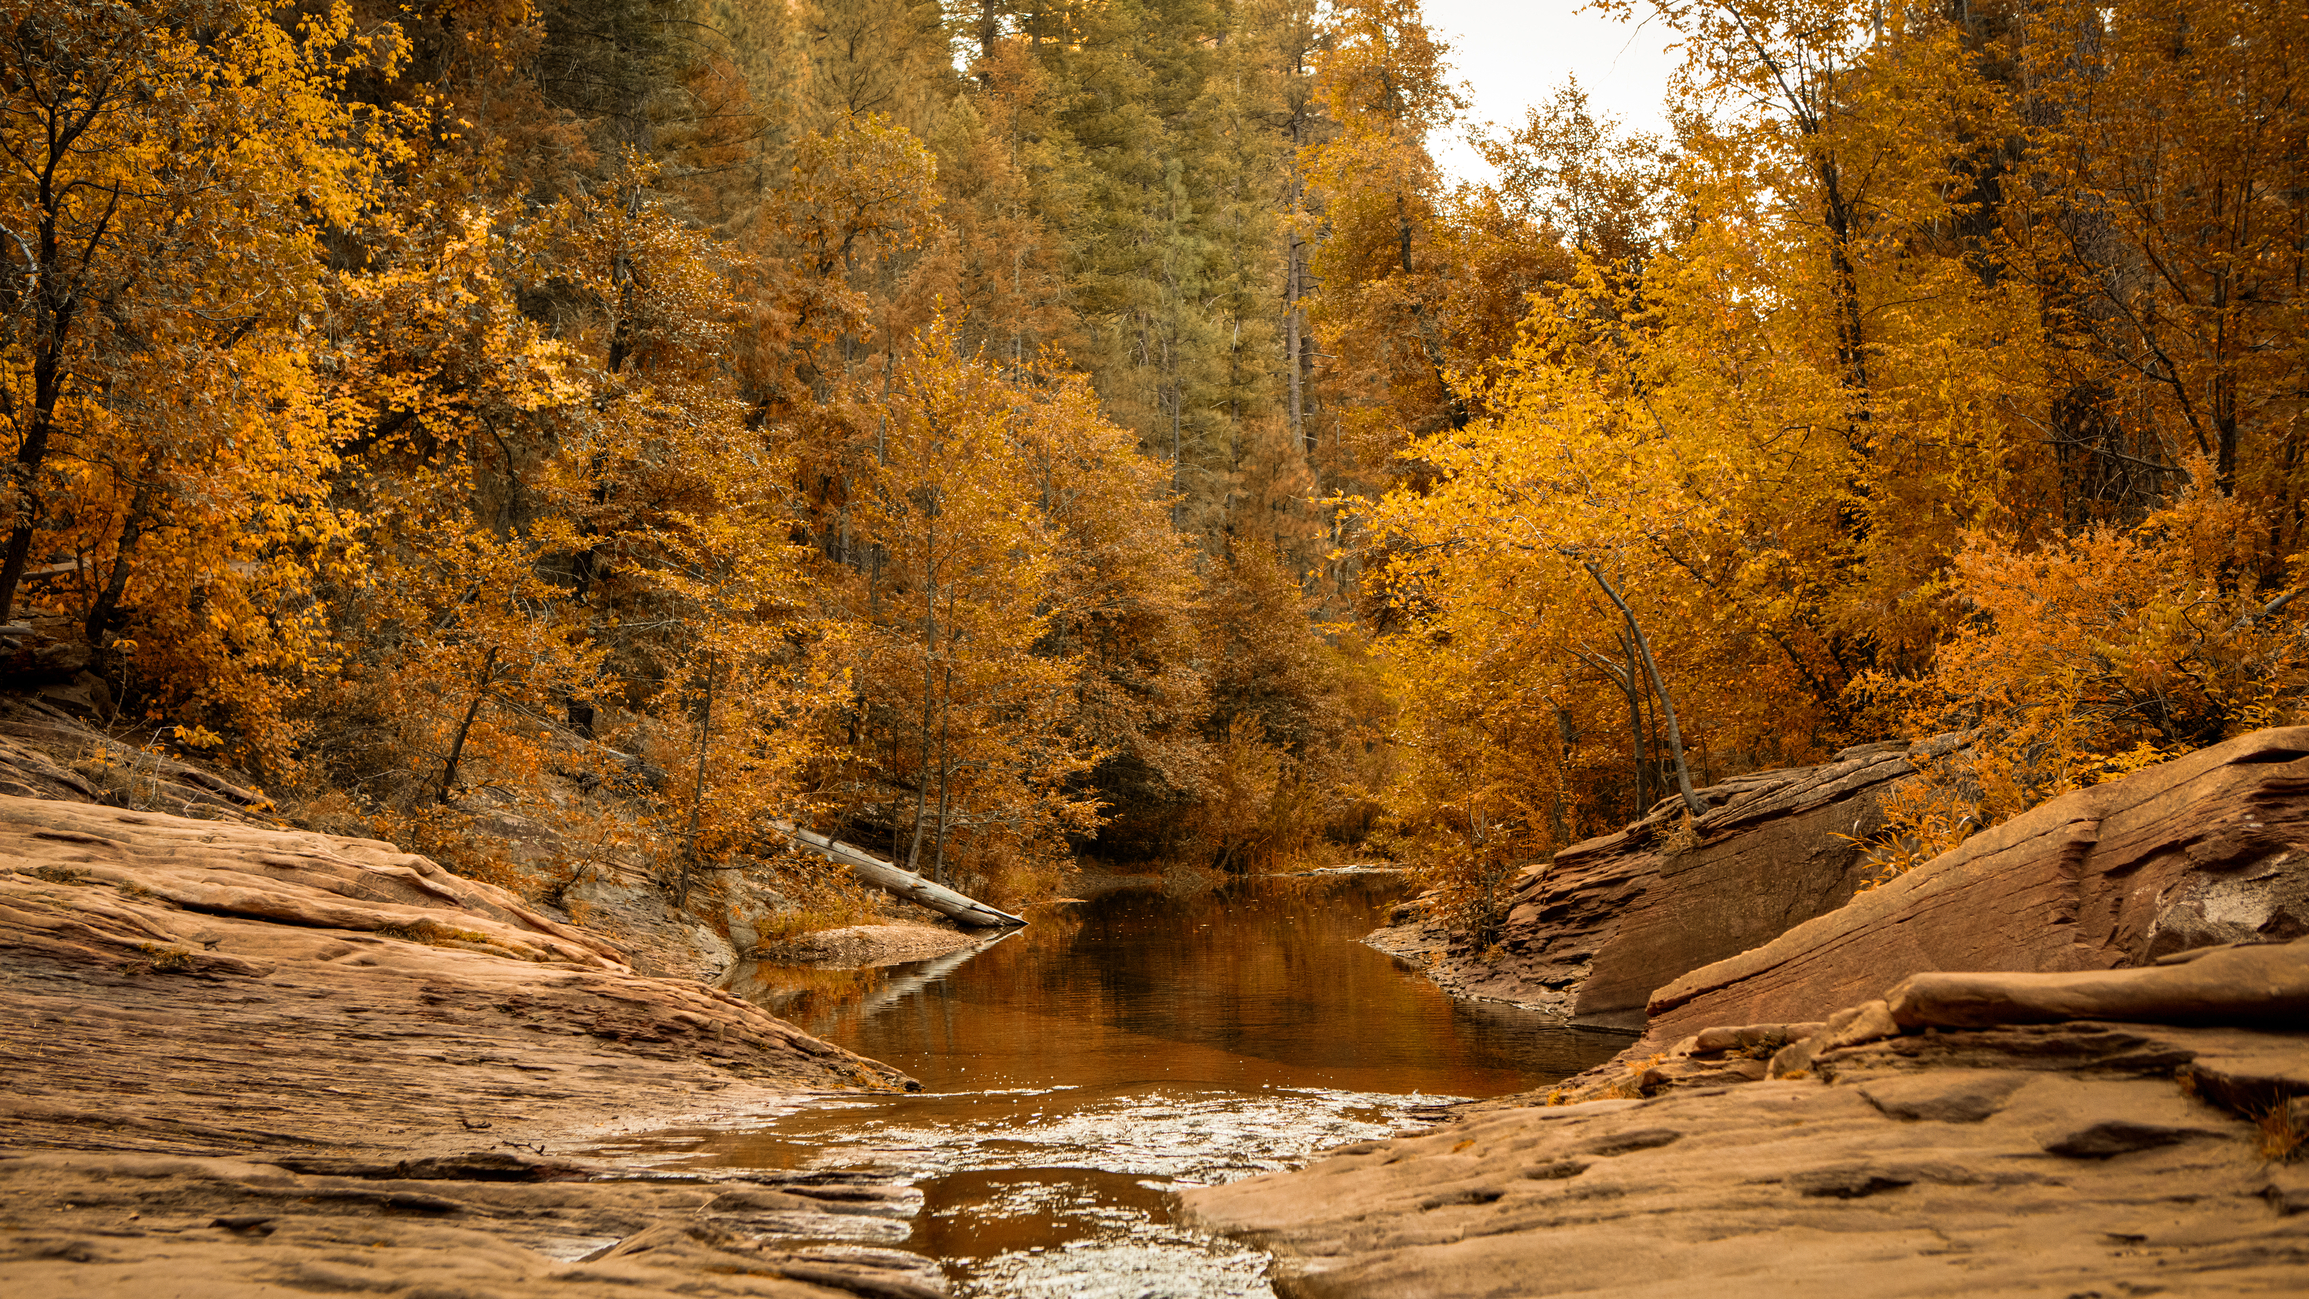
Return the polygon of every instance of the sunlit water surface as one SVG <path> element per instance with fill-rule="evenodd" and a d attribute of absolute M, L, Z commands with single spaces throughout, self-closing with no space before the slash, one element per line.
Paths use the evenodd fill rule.
<path fill-rule="evenodd" d="M 1595 1065 L 1626 1043 L 1620 1035 L 1562 1028 L 1510 1007 L 1458 1002 L 1361 942 L 1403 890 L 1393 875 L 1265 877 L 1183 897 L 1133 889 L 1038 914 L 1035 925 L 975 950 L 936 961 L 852 974 L 742 966 L 730 985 L 816 1033 L 913 1074 L 922 1094 L 834 1099 L 745 1128 L 660 1132 L 597 1153 L 665 1169 L 706 1167 L 865 1172 L 911 1181 L 925 1197 L 907 1238 L 887 1240 L 939 1260 L 960 1296 L 1268 1296 L 1263 1253 L 1189 1232 L 1171 1222 L 1173 1192 L 1299 1164 L 1320 1150 L 1421 1125 L 1441 1102 L 1531 1089 Z"/>

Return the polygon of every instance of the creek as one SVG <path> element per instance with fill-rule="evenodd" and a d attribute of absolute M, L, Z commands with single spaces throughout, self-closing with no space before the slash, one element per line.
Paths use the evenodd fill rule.
<path fill-rule="evenodd" d="M 665 1173 L 711 1168 L 875 1175 L 919 1190 L 900 1221 L 874 1220 L 880 1234 L 849 1234 L 859 1247 L 901 1247 L 939 1260 L 956 1295 L 1115 1298 L 1267 1295 L 1264 1253 L 1190 1232 L 1170 1220 L 1173 1191 L 1294 1166 L 1326 1148 L 1419 1127 L 1452 1101 L 1537 1088 L 1603 1061 L 1627 1042 L 1623 1035 L 1565 1028 L 1513 1007 L 1456 1001 L 1359 939 L 1380 923 L 1405 886 L 1391 873 L 1263 876 L 1186 894 L 1134 888 L 1039 912 L 1032 927 L 940 960 L 855 973 L 741 966 L 729 985 L 815 1033 L 911 1073 L 924 1089 L 905 1096 L 838 1096 L 729 1127 L 661 1132 L 623 1140 L 598 1153 Z"/>

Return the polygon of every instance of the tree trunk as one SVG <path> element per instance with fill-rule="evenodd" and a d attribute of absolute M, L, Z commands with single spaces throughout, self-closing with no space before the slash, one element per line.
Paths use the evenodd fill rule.
<path fill-rule="evenodd" d="M 62 113 L 52 105 L 47 121 L 45 166 L 41 171 L 34 206 L 39 213 L 38 250 L 30 268 L 36 278 L 33 327 L 32 404 L 23 421 L 24 434 L 9 476 L 14 516 L 4 555 L 0 557 L 0 624 L 11 619 L 16 593 L 29 559 L 39 508 L 34 486 L 48 450 L 56 409 L 66 382 L 65 356 L 69 337 L 82 303 L 74 286 L 81 278 L 63 273 L 74 252 L 62 247 L 57 226 L 72 186 L 57 189 L 55 172 L 77 131 L 60 131 Z M 121 196 L 114 190 L 108 207 L 78 259 L 84 277 L 117 213 Z"/>
<path fill-rule="evenodd" d="M 144 466 L 123 525 L 109 579 L 91 607 L 84 623 L 84 633 L 91 648 L 102 648 L 102 632 L 111 621 L 123 597 L 134 554 L 150 516 L 159 468 L 159 458 L 155 454 Z"/>
<path fill-rule="evenodd" d="M 461 760 L 462 751 L 473 725 L 493 683 L 495 661 L 498 651 L 493 646 L 485 656 L 475 694 L 458 728 L 447 756 L 436 800 L 443 805 L 449 804 L 457 770 Z"/>
<path fill-rule="evenodd" d="M 799 846 L 846 866 L 858 879 L 949 917 L 964 925 L 980 928 L 1018 928 L 1028 924 L 1022 917 L 1006 913 L 932 882 L 854 846 L 783 822 L 772 822 L 773 829 L 788 836 Z"/>
<path fill-rule="evenodd" d="M 1657 667 L 1648 643 L 1630 607 L 1594 563 L 1582 561 L 1584 567 L 1623 614 L 1646 672 L 1658 697 L 1667 727 L 1667 736 L 1682 798 L 1688 812 L 1696 818 L 1705 812 L 1693 789 L 1685 757 L 1678 721 L 1671 698 Z"/>
<path fill-rule="evenodd" d="M 0 623 L 12 617 L 15 595 L 29 560 L 39 508 L 34 486 L 48 449 L 56 406 L 63 386 L 62 359 L 65 338 L 74 317 L 76 304 L 69 301 L 52 309 L 44 300 L 39 311 L 49 317 L 34 359 L 34 395 L 25 434 L 10 472 L 11 503 L 15 517 L 0 564 Z M 51 276 L 41 275 L 43 300 Z M 44 240 L 44 250 L 52 252 L 53 239 Z"/>
<path fill-rule="evenodd" d="M 933 878 L 941 885 L 945 884 L 944 851 L 946 846 L 951 805 L 951 770 L 950 732 L 952 688 L 954 608 L 950 594 L 948 617 L 948 655 L 943 675 L 940 704 L 940 732 L 938 744 L 939 795 L 934 843 Z"/>
<path fill-rule="evenodd" d="M 1630 819 L 1640 819 L 1652 801 L 1648 776 L 1649 756 L 1646 746 L 1639 687 L 1639 660 L 1636 650 L 1623 634 L 1614 636 L 1627 658 L 1626 675 L 1618 680 L 1625 696 L 1628 708 L 1634 795 Z"/>
<path fill-rule="evenodd" d="M 1570 752 L 1577 738 L 1569 713 L 1551 699 L 1550 706 L 1554 713 L 1559 734 L 1560 744 L 1556 785 L 1551 804 L 1551 826 L 1557 847 L 1567 846 L 1571 842 L 1569 825 L 1566 813 L 1566 789 Z"/>
<path fill-rule="evenodd" d="M 907 866 L 910 871 L 919 864 L 927 804 L 932 739 L 931 732 L 936 674 L 936 645 L 937 641 L 935 561 L 935 512 L 928 516 L 925 558 L 924 680 L 920 729 L 921 737 L 917 787 L 917 802 L 913 822 L 912 842 L 908 852 Z"/>
<path fill-rule="evenodd" d="M 698 753 L 694 778 L 692 806 L 685 831 L 683 865 L 677 886 L 674 904 L 677 909 L 685 906 L 696 863 L 695 842 L 701 811 L 710 740 L 714 688 L 713 661 L 709 656 L 706 676 Z"/>

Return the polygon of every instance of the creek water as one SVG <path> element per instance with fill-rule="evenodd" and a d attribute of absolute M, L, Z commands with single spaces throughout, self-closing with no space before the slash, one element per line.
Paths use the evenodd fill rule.
<path fill-rule="evenodd" d="M 734 1127 L 663 1132 L 622 1141 L 600 1153 L 664 1171 L 713 1167 L 873 1174 L 920 1189 L 919 1207 L 875 1242 L 935 1258 L 958 1296 L 1266 1296 L 1264 1254 L 1188 1231 L 1171 1220 L 1175 1191 L 1297 1165 L 1321 1149 L 1421 1126 L 1447 1101 L 1532 1089 L 1597 1064 L 1626 1043 L 1620 1035 L 1564 1028 L 1512 1007 L 1457 1001 L 1360 941 L 1404 890 L 1392 874 L 1259 877 L 1184 895 L 1135 888 L 1040 912 L 1031 928 L 941 960 L 858 973 L 741 966 L 730 985 L 817 1034 L 906 1071 L 924 1085 L 917 1095 L 831 1098 Z"/>

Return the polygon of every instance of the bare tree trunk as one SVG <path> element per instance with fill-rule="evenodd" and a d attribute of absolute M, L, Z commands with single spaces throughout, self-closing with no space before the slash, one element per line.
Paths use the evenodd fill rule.
<path fill-rule="evenodd" d="M 895 867 L 889 862 L 853 846 L 785 823 L 772 821 L 772 828 L 793 838 L 796 843 L 850 868 L 857 878 L 975 928 L 1022 927 L 1028 923 L 1021 917 L 1003 912 Z"/>
<path fill-rule="evenodd" d="M 150 517 L 160 467 L 159 456 L 155 453 L 144 465 L 123 524 L 109 579 L 91 607 L 84 624 L 84 633 L 91 647 L 102 648 L 101 634 L 114 615 L 124 594 L 134 555 Z"/>
<path fill-rule="evenodd" d="M 936 677 L 937 624 L 936 612 L 935 511 L 928 516 L 925 558 L 924 683 L 920 729 L 921 737 L 916 804 L 911 843 L 907 859 L 907 870 L 918 868 L 926 813 L 931 754 L 931 729 Z"/>
<path fill-rule="evenodd" d="M 1629 605 L 1592 562 L 1582 561 L 1584 567 L 1622 613 L 1653 688 L 1658 697 L 1667 727 L 1667 737 L 1674 763 L 1681 795 L 1687 810 L 1696 818 L 1706 810 L 1696 797 L 1686 761 L 1678 722 L 1671 698 L 1657 667 L 1649 645 Z"/>
<path fill-rule="evenodd" d="M 1639 683 L 1644 687 L 1641 691 L 1644 732 L 1649 756 L 1647 793 L 1658 791 L 1653 796 L 1655 801 L 1658 794 L 1664 794 L 1667 782 L 1666 768 L 1663 762 L 1658 710 L 1654 706 L 1655 692 L 1650 688 L 1649 673 Z M 1638 660 L 1631 654 L 1631 666 Z"/>
<path fill-rule="evenodd" d="M 952 684 L 956 638 L 954 630 L 956 625 L 955 604 L 959 594 L 951 583 L 948 590 L 947 648 L 940 702 L 940 732 L 938 744 L 939 796 L 934 844 L 933 877 L 940 884 L 945 884 L 944 857 L 951 804 L 951 762 L 950 739 Z"/>
<path fill-rule="evenodd" d="M 475 694 L 456 733 L 446 760 L 437 795 L 437 802 L 448 805 L 462 753 L 471 729 L 493 683 L 495 661 L 499 651 L 493 646 L 485 656 Z"/>
<path fill-rule="evenodd" d="M 1286 276 L 1286 313 L 1285 328 L 1288 376 L 1288 429 L 1293 440 L 1312 463 L 1316 448 L 1305 427 L 1302 366 L 1303 344 L 1301 311 L 1303 248 L 1302 242 L 1295 231 L 1289 237 Z M 1293 171 L 1294 192 L 1298 183 L 1296 161 Z M 1294 122 L 1294 136 L 1298 128 Z"/>
<path fill-rule="evenodd" d="M 952 687 L 951 683 L 952 667 L 950 660 L 944 674 L 946 678 L 941 701 L 939 746 L 939 797 L 934 840 L 933 879 L 943 885 L 946 881 L 944 866 L 944 850 L 946 846 L 951 802 L 950 720 Z"/>
<path fill-rule="evenodd" d="M 685 906 L 696 863 L 695 843 L 702 807 L 702 798 L 709 753 L 714 689 L 713 659 L 708 657 L 700 731 L 699 747 L 693 784 L 692 806 L 685 831 L 683 864 L 673 903 L 677 909 Z"/>
<path fill-rule="evenodd" d="M 1653 800 L 1649 774 L 1650 760 L 1642 714 L 1639 659 L 1636 649 L 1625 636 L 1614 634 L 1626 657 L 1627 668 L 1625 677 L 1620 681 L 1628 705 L 1631 746 L 1631 760 L 1634 778 L 1634 796 L 1631 819 L 1640 819 Z"/>

